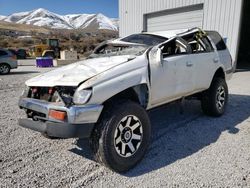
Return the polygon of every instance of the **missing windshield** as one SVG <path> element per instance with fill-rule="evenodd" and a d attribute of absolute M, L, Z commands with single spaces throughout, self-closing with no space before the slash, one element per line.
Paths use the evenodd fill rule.
<path fill-rule="evenodd" d="M 90 55 L 89 58 L 105 57 L 116 56 L 129 55 L 133 55 L 138 56 L 143 54 L 147 49 L 147 47 L 145 46 L 127 45 L 123 45 L 105 44 L 96 49 L 93 54 Z"/>

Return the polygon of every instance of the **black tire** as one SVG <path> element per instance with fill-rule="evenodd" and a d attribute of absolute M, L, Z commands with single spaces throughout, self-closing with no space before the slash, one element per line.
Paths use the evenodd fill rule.
<path fill-rule="evenodd" d="M 203 111 L 206 115 L 214 117 L 219 117 L 223 115 L 226 109 L 228 101 L 228 88 L 225 79 L 221 78 L 215 78 L 212 82 L 212 83 L 209 89 L 202 94 L 201 105 Z M 224 90 L 224 94 L 223 95 L 219 97 L 218 95 L 223 92 Z M 220 93 L 220 89 L 222 89 L 221 91 Z M 225 98 L 224 99 L 224 100 L 221 99 Z"/>
<path fill-rule="evenodd" d="M 131 101 L 118 101 L 120 102 L 113 103 L 104 109 L 104 111 L 101 116 L 99 123 L 96 124 L 96 127 L 92 134 L 90 142 L 94 153 L 95 160 L 104 165 L 117 172 L 125 172 L 133 167 L 142 159 L 145 154 L 147 149 L 150 142 L 151 132 L 151 127 L 149 118 L 146 110 L 136 103 Z M 117 145 L 115 142 L 119 139 L 116 139 L 115 134 L 122 138 L 122 136 L 126 135 L 126 131 L 124 134 L 120 131 L 120 134 L 117 133 L 120 127 L 119 125 L 126 125 L 123 127 L 123 133 L 129 121 L 130 125 L 134 123 L 135 120 L 141 123 L 139 129 L 132 129 L 130 142 L 136 145 L 134 145 L 135 152 L 132 154 L 132 151 L 128 145 L 125 146 L 124 155 L 127 151 L 131 152 L 126 154 L 132 156 L 122 156 L 122 148 L 120 151 L 120 155 L 117 148 L 122 145 L 127 144 L 124 139 L 120 140 Z M 138 143 L 133 139 L 134 133 L 138 130 L 142 132 L 140 139 Z M 121 120 L 128 117 L 126 122 Z M 135 126 L 129 127 L 131 128 Z M 137 117 L 138 119 L 134 118 Z"/>
<path fill-rule="evenodd" d="M 42 136 L 47 139 L 54 140 L 59 139 L 61 138 L 50 136 L 44 133 L 41 133 Z"/>
<path fill-rule="evenodd" d="M 5 75 L 10 73 L 10 69 L 11 69 L 9 65 L 5 63 L 1 63 L 3 64 L 0 64 L 0 75 Z"/>

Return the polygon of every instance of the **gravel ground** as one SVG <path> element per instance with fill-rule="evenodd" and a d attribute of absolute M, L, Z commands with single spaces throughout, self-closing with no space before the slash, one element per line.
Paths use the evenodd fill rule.
<path fill-rule="evenodd" d="M 87 140 L 70 139 L 66 140 L 50 140 L 45 138 L 38 133 L 19 127 L 17 123 L 18 119 L 24 115 L 17 105 L 19 96 L 23 90 L 25 80 L 49 69 L 42 69 L 26 66 L 28 67 L 20 67 L 9 75 L 0 77 L 0 160 L 0 187 L 119 187 L 232 187 L 250 187 L 250 83 L 250 72 L 239 72 L 235 74 L 233 79 L 229 82 L 230 96 L 229 106 L 225 116 L 218 118 L 210 118 L 203 115 L 198 102 L 192 101 L 185 102 L 184 114 L 179 113 L 180 109 L 178 105 L 173 104 L 156 109 L 150 112 L 153 129 L 152 143 L 144 159 L 132 170 L 124 174 L 115 173 L 93 161 Z"/>

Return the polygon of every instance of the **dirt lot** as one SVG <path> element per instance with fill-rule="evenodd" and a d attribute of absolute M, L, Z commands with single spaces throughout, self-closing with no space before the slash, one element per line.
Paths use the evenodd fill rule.
<path fill-rule="evenodd" d="M 6 76 L 0 76 L 0 159 L 0 187 L 126 187 L 250 187 L 250 72 L 237 72 L 229 83 L 230 93 L 230 100 L 227 113 L 221 118 L 210 118 L 203 115 L 198 102 L 192 101 L 186 102 L 183 116 L 179 112 L 179 106 L 174 104 L 156 109 L 150 112 L 153 129 L 152 143 L 143 161 L 132 170 L 124 174 L 117 174 L 94 162 L 87 141 L 74 139 L 62 140 L 50 140 L 45 138 L 38 133 L 17 126 L 17 119 L 24 115 L 17 105 L 19 96 L 23 90 L 25 80 L 49 69 L 41 69 L 26 66 L 18 69 Z"/>

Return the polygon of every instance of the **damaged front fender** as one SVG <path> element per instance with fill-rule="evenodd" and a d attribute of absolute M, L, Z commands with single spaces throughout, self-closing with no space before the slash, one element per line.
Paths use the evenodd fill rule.
<path fill-rule="evenodd" d="M 129 88 L 143 84 L 148 86 L 149 82 L 148 71 L 148 61 L 146 55 L 142 55 L 130 61 L 125 64 L 121 65 L 103 73 L 83 83 L 78 89 L 81 89 L 92 88 L 92 95 L 88 103 L 89 104 L 102 104 L 107 100 L 111 98 L 117 94 Z"/>

